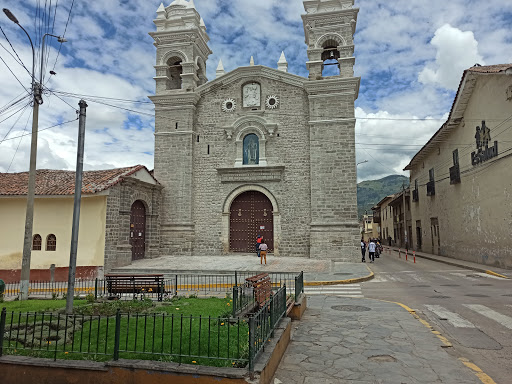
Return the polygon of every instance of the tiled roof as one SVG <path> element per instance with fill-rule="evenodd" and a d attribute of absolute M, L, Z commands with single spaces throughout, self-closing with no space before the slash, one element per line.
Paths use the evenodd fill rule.
<path fill-rule="evenodd" d="M 504 71 L 508 69 L 512 69 L 512 64 L 498 64 L 500 65 L 479 66 L 478 65 L 470 68 L 466 71 L 474 72 L 485 73 L 498 73 Z"/>
<path fill-rule="evenodd" d="M 512 63 L 507 64 L 502 64 L 485 66 L 477 65 L 467 69 L 464 71 L 460 81 L 458 89 L 450 110 L 450 113 L 447 120 L 435 133 L 429 140 L 414 156 L 404 170 L 410 170 L 412 165 L 419 156 L 429 145 L 443 130 L 451 119 L 456 104 L 460 94 L 461 94 L 464 82 L 464 80 L 469 73 L 482 74 L 494 74 L 507 71 L 508 70 L 512 71 Z"/>
<path fill-rule="evenodd" d="M 36 177 L 36 187 L 35 191 L 36 195 L 73 195 L 75 188 L 75 171 L 51 170 L 37 170 Z M 142 169 L 148 169 L 141 165 L 131 167 L 94 171 L 83 171 L 82 193 L 87 194 L 94 194 L 105 190 L 120 182 L 127 177 Z M 0 195 L 26 195 L 28 188 L 28 171 L 21 173 L 0 173 Z"/>

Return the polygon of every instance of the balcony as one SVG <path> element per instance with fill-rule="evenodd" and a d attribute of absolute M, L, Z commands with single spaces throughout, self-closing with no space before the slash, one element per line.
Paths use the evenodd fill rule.
<path fill-rule="evenodd" d="M 435 181 L 429 181 L 427 184 L 427 196 L 431 196 L 435 195 Z"/>
<path fill-rule="evenodd" d="M 412 191 L 412 199 L 414 202 L 418 202 L 419 200 L 419 191 L 416 189 Z"/>
<path fill-rule="evenodd" d="M 460 175 L 460 168 L 458 164 L 450 168 L 449 167 L 450 179 L 450 184 L 456 184 L 461 182 Z"/>

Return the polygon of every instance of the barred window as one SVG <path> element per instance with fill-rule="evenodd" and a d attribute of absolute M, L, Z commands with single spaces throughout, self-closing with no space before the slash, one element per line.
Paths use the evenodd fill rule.
<path fill-rule="evenodd" d="M 33 236 L 32 250 L 41 250 L 42 248 L 42 239 L 40 235 L 38 234 L 37 234 Z"/>
<path fill-rule="evenodd" d="M 56 236 L 53 234 L 49 234 L 51 235 L 48 235 L 46 243 L 46 251 L 56 251 Z"/>

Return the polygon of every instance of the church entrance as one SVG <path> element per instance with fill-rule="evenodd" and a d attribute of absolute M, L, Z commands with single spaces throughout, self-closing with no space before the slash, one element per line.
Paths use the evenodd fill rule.
<path fill-rule="evenodd" d="M 245 252 L 256 253 L 255 247 L 257 235 L 262 235 L 267 245 L 270 252 L 273 252 L 274 245 L 273 230 L 273 207 L 271 201 L 263 193 L 255 191 L 248 191 L 241 194 L 232 202 L 230 210 L 230 251 L 235 252 Z"/>
<path fill-rule="evenodd" d="M 145 241 L 146 219 L 146 211 L 143 201 L 138 200 L 133 203 L 131 207 L 130 224 L 130 243 L 132 247 L 132 260 L 136 260 L 143 259 L 145 255 Z"/>

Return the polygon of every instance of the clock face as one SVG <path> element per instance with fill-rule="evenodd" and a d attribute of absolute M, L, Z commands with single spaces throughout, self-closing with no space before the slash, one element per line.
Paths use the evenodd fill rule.
<path fill-rule="evenodd" d="M 246 107 L 259 107 L 260 105 L 260 85 L 256 83 L 251 83 L 253 84 L 246 84 L 243 88 L 243 106 Z"/>

